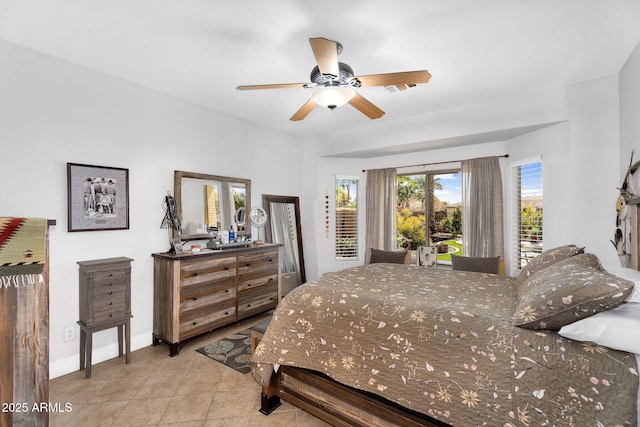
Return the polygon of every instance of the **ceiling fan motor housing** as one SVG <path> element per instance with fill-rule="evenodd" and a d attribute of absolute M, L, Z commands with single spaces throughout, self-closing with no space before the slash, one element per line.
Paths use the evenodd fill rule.
<path fill-rule="evenodd" d="M 354 77 L 354 71 L 349 65 L 338 61 L 339 71 L 339 75 L 337 76 L 330 74 L 322 74 L 317 65 L 311 70 L 310 79 L 316 86 L 326 87 L 331 86 L 339 86 L 360 87 L 361 85 L 360 81 Z"/>

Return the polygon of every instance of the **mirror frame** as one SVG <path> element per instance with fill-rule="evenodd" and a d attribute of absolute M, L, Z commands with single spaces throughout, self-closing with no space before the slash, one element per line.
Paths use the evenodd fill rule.
<path fill-rule="evenodd" d="M 301 282 L 301 284 L 306 283 L 306 279 L 302 235 L 300 216 L 299 197 L 295 196 L 290 196 L 268 195 L 263 194 L 262 199 L 263 208 L 267 213 L 267 220 L 264 227 L 265 229 L 265 238 L 266 242 L 273 243 L 271 224 L 270 203 L 290 203 L 294 205 L 295 217 L 296 223 L 297 243 L 299 259 L 299 267 Z"/>
<path fill-rule="evenodd" d="M 200 173 L 182 171 L 174 170 L 174 197 L 175 199 L 177 212 L 181 221 L 183 220 L 182 215 L 182 178 L 200 179 L 210 181 L 215 181 L 239 183 L 245 184 L 245 212 L 249 211 L 251 207 L 251 180 L 249 179 L 212 175 Z M 185 234 L 180 234 L 175 230 L 173 230 L 173 237 L 182 239 L 183 240 L 192 240 L 209 238 L 209 234 L 193 234 L 189 235 Z M 251 228 L 247 226 L 245 231 L 238 233 L 240 235 L 251 235 Z"/>

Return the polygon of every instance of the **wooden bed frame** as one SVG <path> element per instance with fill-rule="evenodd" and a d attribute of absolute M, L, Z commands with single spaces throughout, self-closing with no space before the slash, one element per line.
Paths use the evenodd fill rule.
<path fill-rule="evenodd" d="M 375 426 L 432 427 L 448 427 L 449 425 L 409 409 L 370 393 L 343 385 L 318 372 L 286 366 L 281 366 L 278 371 L 273 373 L 269 385 L 262 388 L 260 413 L 268 415 L 280 405 L 280 398 L 332 425 L 348 427 L 352 426 L 371 427 Z"/>

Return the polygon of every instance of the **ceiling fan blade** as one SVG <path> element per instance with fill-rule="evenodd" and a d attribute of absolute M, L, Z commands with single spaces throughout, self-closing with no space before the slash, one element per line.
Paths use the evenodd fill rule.
<path fill-rule="evenodd" d="M 378 74 L 359 76 L 356 77 L 361 83 L 361 87 L 382 86 L 400 86 L 424 83 L 428 83 L 431 77 L 430 73 L 425 70 L 420 70 L 418 71 L 400 72 L 394 73 Z"/>
<path fill-rule="evenodd" d="M 322 74 L 330 74 L 335 76 L 339 76 L 338 53 L 337 42 L 322 38 L 310 38 L 309 40 L 319 69 Z"/>
<path fill-rule="evenodd" d="M 293 88 L 304 88 L 306 84 L 302 83 L 289 83 L 285 84 L 275 84 L 253 85 L 247 85 L 237 86 L 236 90 L 253 90 L 270 89 Z"/>
<path fill-rule="evenodd" d="M 298 121 L 302 120 L 315 108 L 316 104 L 313 100 L 309 99 L 290 119 L 292 121 Z"/>
<path fill-rule="evenodd" d="M 372 103 L 357 93 L 349 100 L 349 104 L 358 110 L 371 119 L 376 119 L 381 117 L 385 114 L 382 110 Z"/>

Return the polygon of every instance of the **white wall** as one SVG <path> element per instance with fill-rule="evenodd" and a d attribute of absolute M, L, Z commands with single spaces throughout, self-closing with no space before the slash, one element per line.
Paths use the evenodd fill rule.
<path fill-rule="evenodd" d="M 619 183 L 621 183 L 630 161 L 631 154 L 635 149 L 634 162 L 640 160 L 640 76 L 640 43 L 635 49 L 621 71 L 619 76 L 620 94 L 620 170 Z"/>
<path fill-rule="evenodd" d="M 63 342 L 63 328 L 76 325 L 78 318 L 78 261 L 119 256 L 132 257 L 132 347 L 136 349 L 151 344 L 153 303 L 153 265 L 151 253 L 169 250 L 168 231 L 159 228 L 163 217 L 162 201 L 165 194 L 173 189 L 173 170 L 181 170 L 252 179 L 252 204 L 261 205 L 261 194 L 301 195 L 303 186 L 297 178 L 303 173 L 301 167 L 290 159 L 301 155 L 299 141 L 188 102 L 4 42 L 0 41 L 0 152 L 2 157 L 0 207 L 0 216 L 44 217 L 58 221 L 50 234 L 50 375 L 54 377 L 79 369 L 78 340 Z M 130 230 L 67 233 L 67 191 L 66 162 L 125 168 L 129 169 Z M 116 333 L 114 329 L 94 334 L 94 363 L 117 355 Z"/>

